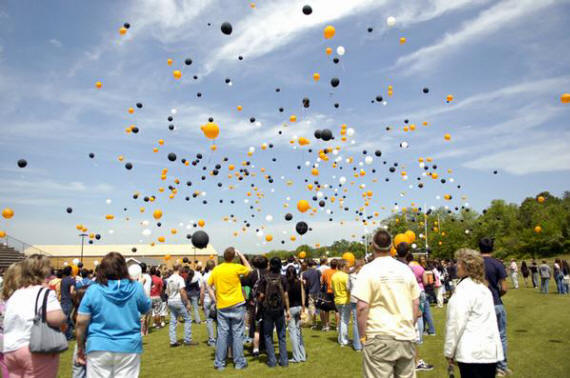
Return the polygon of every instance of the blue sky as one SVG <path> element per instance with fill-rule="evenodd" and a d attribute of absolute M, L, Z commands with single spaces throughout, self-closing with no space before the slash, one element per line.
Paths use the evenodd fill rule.
<path fill-rule="evenodd" d="M 374 192 L 365 213 L 379 220 L 399 208 L 415 205 L 484 208 L 495 197 L 515 202 L 546 189 L 558 195 L 570 187 L 570 107 L 560 103 L 560 94 L 570 91 L 570 37 L 566 31 L 570 1 L 472 1 L 292 0 L 259 1 L 253 9 L 248 1 L 185 1 L 163 0 L 76 2 L 61 1 L 41 2 L 6 0 L 0 6 L 0 208 L 11 207 L 15 218 L 0 221 L 0 229 L 33 244 L 77 243 L 77 223 L 102 236 L 102 243 L 149 243 L 164 235 L 168 243 L 183 243 L 200 218 L 218 251 L 231 244 L 251 253 L 315 243 L 325 244 L 342 237 L 356 241 L 367 229 L 356 212 L 363 204 L 362 192 Z M 221 128 L 214 153 L 199 127 L 212 117 Z M 252 176 L 228 179 L 228 164 L 239 167 L 247 159 Z M 325 207 L 320 207 L 304 182 L 318 180 Z M 428 172 L 438 172 L 438 180 L 423 176 L 417 158 L 433 158 Z M 313 216 L 296 211 L 296 202 L 306 198 L 317 210 Z M 314 139 L 313 132 L 325 128 L 331 129 L 336 139 L 327 143 Z M 336 65 L 324 49 L 340 46 L 347 50 Z M 318 159 L 319 148 L 341 148 L 327 163 Z M 303 220 L 313 229 L 305 236 L 296 235 L 294 223 Z M 355 132 L 345 143 L 339 138 L 342 123 Z M 219 29 L 224 20 L 233 23 L 233 34 L 224 36 Z M 323 27 L 334 25 L 337 34 L 330 40 L 323 39 Z M 179 159 L 194 160 L 197 153 L 204 154 L 198 166 L 184 166 Z M 162 226 L 158 228 L 151 215 L 155 209 L 163 210 Z M 310 147 L 289 143 L 300 136 L 310 140 Z M 132 25 L 124 37 L 117 32 L 126 21 Z M 168 199 L 169 184 L 179 189 L 175 199 Z M 139 134 L 124 133 L 129 124 L 140 128 Z M 310 3 L 314 12 L 307 17 L 300 9 Z M 416 125 L 415 131 L 404 132 L 405 120 Z M 208 175 L 217 163 L 222 166 L 218 176 Z M 365 177 L 353 178 L 354 169 L 367 171 Z M 157 195 L 153 204 L 142 201 L 144 195 Z M 181 69 L 182 80 L 174 80 L 172 70 Z M 397 18 L 394 28 L 385 23 L 388 16 Z M 329 85 L 332 77 L 341 79 L 337 89 Z M 252 184 L 264 195 L 257 203 Z M 17 160 L 26 159 L 29 166 L 20 170 Z M 319 177 L 310 175 L 314 164 L 318 164 Z M 171 151 L 179 157 L 173 163 L 166 158 Z M 304 97 L 310 98 L 310 108 L 301 106 Z M 295 217 L 288 223 L 283 218 L 288 211 Z M 313 82 L 312 73 L 319 72 L 322 80 Z M 163 168 L 168 169 L 167 180 L 160 180 Z M 347 183 L 339 188 L 339 177 L 347 177 Z M 373 156 L 373 164 L 365 164 L 365 156 Z M 126 171 L 124 163 L 131 162 L 135 168 Z M 370 102 L 380 95 L 386 103 Z M 291 114 L 298 116 L 295 123 L 288 122 Z M 448 94 L 455 96 L 451 103 L 445 102 Z M 263 151 L 262 143 L 275 145 Z M 175 110 L 173 123 L 166 120 Z M 387 169 L 397 163 L 394 174 Z"/>

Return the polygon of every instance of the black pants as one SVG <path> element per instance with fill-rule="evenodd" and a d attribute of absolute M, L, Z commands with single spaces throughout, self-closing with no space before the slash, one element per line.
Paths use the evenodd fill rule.
<path fill-rule="evenodd" d="M 461 378 L 494 378 L 496 373 L 496 363 L 485 364 L 471 363 L 464 363 L 458 362 Z"/>

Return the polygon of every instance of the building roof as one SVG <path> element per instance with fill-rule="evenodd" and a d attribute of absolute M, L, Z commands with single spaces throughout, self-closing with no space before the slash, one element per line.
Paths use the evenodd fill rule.
<path fill-rule="evenodd" d="M 168 254 L 176 256 L 213 255 L 217 255 L 217 252 L 210 243 L 205 249 L 196 249 L 190 244 L 157 244 L 153 246 L 146 244 L 101 245 L 97 244 L 92 245 L 86 244 L 83 250 L 83 257 L 103 257 L 109 252 L 113 251 L 121 253 L 126 257 L 137 256 L 163 256 Z M 37 253 L 37 248 L 51 256 L 56 257 L 79 257 L 81 254 L 81 245 L 36 245 L 23 251 L 27 255 Z M 133 253 L 133 248 L 137 249 Z"/>
<path fill-rule="evenodd" d="M 161 265 L 163 262 L 158 259 L 150 257 L 140 257 L 137 256 L 133 257 L 128 257 L 126 260 L 127 265 L 129 265 L 129 262 L 132 261 L 139 264 L 141 263 L 145 263 L 148 267 Z"/>

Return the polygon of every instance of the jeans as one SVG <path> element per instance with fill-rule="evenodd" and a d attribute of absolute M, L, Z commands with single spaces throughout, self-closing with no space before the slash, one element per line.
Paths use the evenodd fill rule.
<path fill-rule="evenodd" d="M 357 351 L 358 351 L 362 350 L 362 346 L 360 341 L 360 337 L 358 329 L 357 314 L 356 307 L 356 303 L 351 303 L 351 307 L 353 326 L 353 348 Z"/>
<path fill-rule="evenodd" d="M 563 275 L 564 274 L 560 273 L 554 277 L 556 281 L 557 291 L 558 294 L 562 294 L 564 293 L 563 282 Z"/>
<path fill-rule="evenodd" d="M 417 335 L 418 337 L 416 341 L 416 344 L 419 345 L 423 344 L 423 340 L 424 326 L 423 316 L 421 316 L 417 319 L 417 323 L 416 328 L 418 334 Z"/>
<path fill-rule="evenodd" d="M 349 302 L 348 304 L 340 304 L 342 305 L 337 304 L 336 306 L 339 312 L 339 316 L 340 324 L 338 328 L 338 343 L 343 346 L 349 344 L 348 335 L 348 327 L 350 319 L 351 306 Z"/>
<path fill-rule="evenodd" d="M 501 340 L 503 349 L 504 356 L 504 360 L 497 363 L 497 369 L 503 370 L 507 370 L 507 336 L 506 332 L 507 320 L 506 312 L 503 305 L 499 304 L 500 305 L 495 305 L 495 311 Z"/>
<path fill-rule="evenodd" d="M 285 316 L 281 311 L 279 314 L 273 314 L 265 312 L 263 315 L 263 323 L 265 344 L 267 356 L 267 366 L 273 367 L 277 364 L 273 343 L 273 332 L 274 326 L 277 330 L 280 362 L 279 363 L 282 367 L 288 366 L 288 359 L 286 341 Z"/>
<path fill-rule="evenodd" d="M 203 307 L 204 312 L 206 319 L 206 324 L 208 335 L 208 344 L 212 344 L 216 342 L 214 331 L 214 321 L 210 316 L 210 307 L 212 302 L 210 301 L 204 300 Z"/>
<path fill-rule="evenodd" d="M 216 345 L 214 367 L 218 369 L 223 369 L 226 364 L 227 353 L 229 345 L 231 342 L 234 365 L 236 369 L 242 369 L 247 367 L 247 362 L 244 356 L 243 345 L 243 337 L 245 326 L 245 304 L 217 310 L 218 336 L 216 341 Z"/>
<path fill-rule="evenodd" d="M 539 277 L 539 275 L 537 271 L 536 273 L 532 273 L 532 283 L 534 288 L 538 287 Z"/>
<path fill-rule="evenodd" d="M 511 274 L 511 278 L 514 288 L 517 289 L 519 288 L 518 279 L 518 273 L 516 272 L 512 272 Z"/>
<path fill-rule="evenodd" d="M 570 284 L 568 281 L 569 280 L 563 280 L 563 284 L 562 282 L 563 288 L 563 294 L 569 294 Z"/>
<path fill-rule="evenodd" d="M 183 303 L 180 301 L 169 301 L 168 306 L 171 316 L 169 327 L 169 331 L 170 343 L 173 344 L 177 343 L 176 330 L 177 320 L 180 314 L 184 320 L 184 342 L 187 343 L 191 342 L 192 338 L 191 329 L 191 323 L 192 319 Z"/>
<path fill-rule="evenodd" d="M 291 342 L 292 346 L 292 350 L 293 360 L 296 362 L 302 362 L 306 361 L 306 355 L 302 333 L 301 328 L 301 306 L 290 307 L 291 318 L 288 323 L 289 335 Z"/>
<path fill-rule="evenodd" d="M 71 319 L 71 313 L 73 306 L 71 303 L 68 303 L 62 302 L 61 306 L 63 311 L 66 316 L 66 323 L 67 327 L 65 333 L 67 340 L 70 340 L 73 336 L 73 323 Z"/>
<path fill-rule="evenodd" d="M 549 288 L 549 278 L 541 278 L 541 293 L 546 294 L 548 294 Z"/>
<path fill-rule="evenodd" d="M 199 308 L 198 304 L 199 300 L 199 297 L 195 296 L 189 296 L 188 298 L 190 302 L 194 315 L 194 321 L 198 323 L 202 322 L 201 321 L 199 312 Z"/>
<path fill-rule="evenodd" d="M 427 323 L 428 333 L 429 334 L 433 336 L 436 332 L 430 308 L 430 303 L 428 299 L 427 298 L 425 291 L 421 291 L 420 294 L 420 300 L 423 304 L 423 313 L 424 327 Z"/>

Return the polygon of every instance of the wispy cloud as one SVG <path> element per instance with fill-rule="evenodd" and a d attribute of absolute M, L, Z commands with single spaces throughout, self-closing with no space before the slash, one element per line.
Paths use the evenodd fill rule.
<path fill-rule="evenodd" d="M 55 47 L 60 48 L 63 46 L 63 43 L 60 41 L 54 38 L 53 38 L 48 41 L 48 42 Z"/>

